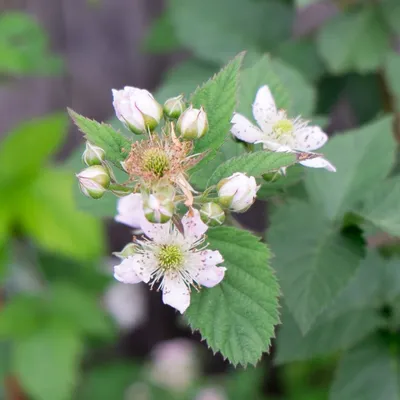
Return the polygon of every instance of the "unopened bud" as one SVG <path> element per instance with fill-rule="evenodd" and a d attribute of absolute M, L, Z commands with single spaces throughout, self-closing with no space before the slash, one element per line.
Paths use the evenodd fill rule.
<path fill-rule="evenodd" d="M 102 166 L 94 165 L 96 166 L 91 166 L 80 172 L 77 176 L 82 193 L 87 196 L 96 199 L 101 198 L 104 194 L 108 188 L 110 184 L 110 177 L 106 169 Z"/>
<path fill-rule="evenodd" d="M 137 245 L 133 243 L 129 243 L 119 252 L 115 252 L 112 254 L 121 259 L 123 259 L 129 257 L 135 254 L 137 250 Z"/>
<path fill-rule="evenodd" d="M 265 181 L 271 183 L 278 181 L 283 175 L 282 174 L 280 171 L 277 171 L 268 173 L 262 175 L 262 177 L 264 180 Z"/>
<path fill-rule="evenodd" d="M 165 115 L 171 118 L 176 119 L 180 117 L 180 116 L 186 108 L 186 104 L 183 100 L 183 95 L 179 95 L 179 96 L 171 98 L 170 98 L 164 103 L 164 107 L 163 107 Z"/>
<path fill-rule="evenodd" d="M 203 108 L 197 109 L 190 107 L 179 117 L 177 124 L 177 130 L 181 138 L 185 140 L 193 140 L 198 139 L 205 135 L 208 130 L 208 122 L 207 115 Z"/>
<path fill-rule="evenodd" d="M 83 151 L 82 159 L 84 163 L 88 166 L 101 165 L 102 163 L 105 159 L 105 153 L 103 149 L 90 143 L 91 142 L 86 142 L 86 147 L 84 153 Z"/>
<path fill-rule="evenodd" d="M 151 93 L 146 90 L 130 87 L 126 87 L 122 90 L 113 90 L 113 95 L 114 99 L 113 103 L 116 113 L 118 119 L 122 122 L 135 134 L 141 134 L 155 129 L 160 122 L 163 115 L 163 108 L 154 98 Z"/>
<path fill-rule="evenodd" d="M 119 197 L 124 197 L 132 193 L 133 191 L 133 189 L 129 187 L 124 186 L 119 184 L 110 184 L 109 189 L 112 193 Z"/>
<path fill-rule="evenodd" d="M 218 226 L 223 224 L 225 220 L 225 214 L 223 210 L 220 205 L 217 204 L 212 202 L 210 202 L 205 204 L 201 207 L 200 212 L 201 220 L 206 224 L 210 226 Z"/>
<path fill-rule="evenodd" d="M 254 177 L 249 177 L 242 173 L 236 173 L 228 178 L 221 180 L 217 186 L 219 198 L 219 202 L 222 206 L 230 209 L 236 212 L 244 212 L 249 209 L 256 199 L 256 194 L 259 188 Z"/>
<path fill-rule="evenodd" d="M 149 222 L 156 223 L 165 223 L 169 221 L 172 217 L 175 209 L 174 198 L 175 192 L 172 186 L 168 185 L 164 185 L 156 187 L 152 194 L 143 194 L 143 210 L 146 218 Z"/>

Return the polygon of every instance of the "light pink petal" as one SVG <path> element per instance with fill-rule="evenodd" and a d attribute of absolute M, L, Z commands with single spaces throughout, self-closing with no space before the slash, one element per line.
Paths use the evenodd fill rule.
<path fill-rule="evenodd" d="M 216 265 L 224 261 L 222 256 L 218 251 L 206 250 L 194 255 L 199 258 L 196 264 L 200 265 L 199 266 L 194 273 L 191 273 L 193 279 L 199 284 L 206 287 L 213 287 L 221 282 L 224 277 L 226 269 L 225 267 L 219 267 Z"/>
<path fill-rule="evenodd" d="M 269 133 L 272 129 L 271 125 L 275 122 L 278 113 L 275 102 L 269 87 L 265 85 L 259 88 L 257 92 L 255 100 L 252 107 L 253 111 L 253 115 L 255 119 L 260 127 L 264 132 Z"/>
<path fill-rule="evenodd" d="M 176 309 L 182 314 L 186 311 L 190 304 L 190 291 L 188 287 L 180 276 L 179 274 L 169 275 L 165 275 L 163 282 L 163 294 L 162 298 L 164 303 Z"/>
<path fill-rule="evenodd" d="M 138 283 L 142 281 L 142 280 L 136 273 L 133 267 L 135 263 L 134 256 L 125 259 L 118 265 L 114 266 L 114 278 L 123 283 L 132 284 Z"/>
<path fill-rule="evenodd" d="M 159 223 L 150 223 L 144 216 L 141 221 L 140 227 L 144 232 L 147 237 L 153 240 L 157 243 L 164 243 L 165 239 L 169 237 L 171 230 L 171 220 L 163 224 Z"/>
<path fill-rule="evenodd" d="M 288 146 L 283 145 L 278 142 L 267 140 L 269 141 L 263 141 L 263 148 L 267 150 L 269 150 L 273 152 L 295 152 Z"/>
<path fill-rule="evenodd" d="M 150 281 L 153 274 L 156 270 L 158 266 L 158 261 L 156 257 L 153 252 L 148 251 L 140 254 L 136 254 L 131 258 L 133 261 L 131 265 L 132 269 L 140 279 L 142 281 L 146 283 Z"/>
<path fill-rule="evenodd" d="M 322 157 L 318 157 L 313 159 L 301 161 L 299 163 L 305 166 L 313 168 L 324 168 L 331 172 L 336 172 L 336 168 L 328 161 Z"/>
<path fill-rule="evenodd" d="M 266 137 L 261 130 L 255 126 L 246 118 L 240 114 L 235 113 L 231 121 L 232 125 L 231 129 L 231 133 L 236 137 L 241 140 L 248 143 L 254 143 L 262 141 Z"/>
<path fill-rule="evenodd" d="M 207 231 L 208 227 L 201 219 L 199 211 L 195 209 L 193 209 L 186 213 L 182 220 L 182 224 L 184 228 L 185 237 L 186 241 L 187 241 L 191 244 L 197 241 L 202 238 L 206 231 Z"/>
<path fill-rule="evenodd" d="M 306 127 L 302 129 L 295 131 L 295 149 L 301 151 L 313 151 L 323 146 L 328 140 L 328 136 L 317 126 L 309 126 L 311 127 Z"/>
<path fill-rule="evenodd" d="M 118 200 L 117 206 L 117 210 L 118 214 L 115 218 L 115 221 L 122 223 L 133 228 L 139 228 L 142 220 L 144 216 L 142 205 L 142 199 L 141 194 L 130 194 L 130 195 L 123 197 Z"/>

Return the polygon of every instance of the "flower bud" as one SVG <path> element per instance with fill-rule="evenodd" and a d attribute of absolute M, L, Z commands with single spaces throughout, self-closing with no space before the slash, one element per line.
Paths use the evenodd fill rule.
<path fill-rule="evenodd" d="M 270 172 L 262 175 L 262 177 L 264 180 L 265 181 L 271 183 L 278 181 L 283 175 L 281 172 L 282 171 L 276 171 L 274 172 Z"/>
<path fill-rule="evenodd" d="M 159 123 L 163 115 L 163 108 L 154 98 L 151 93 L 146 90 L 132 87 L 126 87 L 122 90 L 117 90 L 113 89 L 113 95 L 114 99 L 113 103 L 117 118 L 129 128 L 134 134 L 141 134 L 155 129 Z"/>
<path fill-rule="evenodd" d="M 129 243 L 119 252 L 113 252 L 113 255 L 121 259 L 124 259 L 133 255 L 137 252 L 137 245 L 134 243 Z"/>
<path fill-rule="evenodd" d="M 84 163 L 88 166 L 101 165 L 102 163 L 105 159 L 105 153 L 103 149 L 90 143 L 91 142 L 86 142 L 86 147 L 84 153 L 83 151 L 82 159 Z"/>
<path fill-rule="evenodd" d="M 201 207 L 200 212 L 201 220 L 206 224 L 210 226 L 218 226 L 223 224 L 225 219 L 225 214 L 223 210 L 220 205 L 217 204 L 212 202 L 210 202 L 205 204 Z"/>
<path fill-rule="evenodd" d="M 163 185 L 155 188 L 152 194 L 143 194 L 143 210 L 146 218 L 149 222 L 154 223 L 165 223 L 169 221 L 172 217 L 174 212 L 175 207 L 173 199 L 174 199 L 175 192 L 174 188 L 170 185 Z"/>
<path fill-rule="evenodd" d="M 80 172 L 77 176 L 82 193 L 87 196 L 96 199 L 101 198 L 106 191 L 110 184 L 110 177 L 106 170 L 103 166 L 95 165 L 96 166 L 91 166 Z"/>
<path fill-rule="evenodd" d="M 236 173 L 228 178 L 221 180 L 217 186 L 219 198 L 219 203 L 224 207 L 230 208 L 232 211 L 239 212 L 244 212 L 249 209 L 252 204 L 254 203 L 259 186 L 257 186 L 256 181 L 254 177 L 249 177 L 242 173 Z"/>
<path fill-rule="evenodd" d="M 171 118 L 178 119 L 180 116 L 186 108 L 186 104 L 183 100 L 183 95 L 179 95 L 179 96 L 171 98 L 170 98 L 164 103 L 164 107 L 163 107 L 165 115 Z"/>
<path fill-rule="evenodd" d="M 177 130 L 181 138 L 185 140 L 193 140 L 198 139 L 205 135 L 208 130 L 208 122 L 207 115 L 203 108 L 195 109 L 191 106 L 180 116 L 177 125 Z"/>
<path fill-rule="evenodd" d="M 119 184 L 110 184 L 109 189 L 110 191 L 118 197 L 123 197 L 127 196 L 132 193 L 133 189 L 129 187 L 124 186 Z"/>

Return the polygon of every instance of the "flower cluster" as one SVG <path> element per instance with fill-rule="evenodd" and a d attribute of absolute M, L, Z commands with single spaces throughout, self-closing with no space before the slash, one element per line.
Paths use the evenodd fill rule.
<path fill-rule="evenodd" d="M 190 306 L 190 288 L 213 287 L 223 280 L 226 269 L 223 265 L 224 260 L 219 250 L 208 250 L 205 235 L 209 226 L 213 227 L 223 224 L 230 212 L 242 213 L 248 210 L 255 201 L 260 186 L 254 177 L 238 171 L 220 181 L 217 185 L 206 188 L 202 194 L 197 191 L 190 184 L 190 172 L 205 155 L 194 153 L 196 139 L 200 141 L 209 129 L 207 113 L 203 107 L 196 108 L 186 103 L 182 95 L 170 98 L 161 106 L 149 91 L 126 86 L 123 90 L 113 90 L 115 115 L 134 135 L 121 164 L 127 175 L 125 182 L 118 183 L 108 160 L 106 151 L 92 143 L 88 142 L 82 158 L 87 168 L 77 175 L 83 194 L 98 200 L 108 191 L 119 197 L 116 220 L 134 229 L 136 234 L 145 234 L 140 238 L 136 238 L 117 255 L 122 262 L 114 267 L 114 276 L 119 281 L 132 284 L 143 282 L 162 290 L 164 302 L 183 313 Z M 233 114 L 231 132 L 236 138 L 249 143 L 262 143 L 266 151 L 299 153 L 298 159 L 301 164 L 311 167 L 323 167 L 331 171 L 336 169 L 319 154 L 311 152 L 322 146 L 328 139 L 319 127 L 311 127 L 299 118 L 289 119 L 284 111 L 277 109 L 267 85 L 258 90 L 253 107 L 253 115 L 259 126 L 255 126 L 241 114 Z"/>

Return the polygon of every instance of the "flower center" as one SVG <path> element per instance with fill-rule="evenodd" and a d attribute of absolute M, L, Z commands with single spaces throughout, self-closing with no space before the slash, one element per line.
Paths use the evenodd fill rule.
<path fill-rule="evenodd" d="M 158 177 L 162 177 L 167 172 L 170 167 L 170 161 L 167 155 L 164 150 L 157 148 L 152 148 L 145 151 L 143 157 L 144 162 L 143 166 L 145 170 L 152 173 Z"/>
<path fill-rule="evenodd" d="M 274 124 L 272 128 L 274 133 L 278 135 L 279 136 L 288 134 L 292 133 L 294 129 L 294 125 L 292 121 L 288 119 L 283 119 L 278 121 Z"/>
<path fill-rule="evenodd" d="M 184 258 L 183 254 L 179 246 L 175 245 L 163 245 L 158 254 L 158 259 L 160 267 L 165 271 L 176 271 L 182 266 Z"/>

